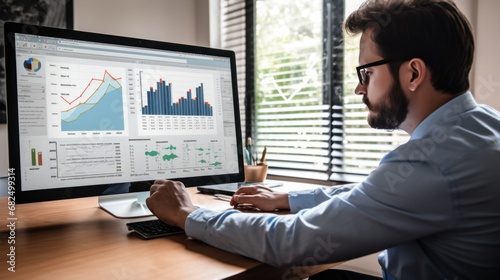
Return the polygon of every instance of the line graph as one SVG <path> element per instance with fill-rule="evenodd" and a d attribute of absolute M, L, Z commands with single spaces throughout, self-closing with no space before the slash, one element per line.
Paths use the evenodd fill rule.
<path fill-rule="evenodd" d="M 51 127 L 50 133 L 55 137 L 64 136 L 74 132 L 85 133 L 124 132 L 127 119 L 125 112 L 127 99 L 124 95 L 123 81 L 125 74 L 125 68 L 110 67 L 93 65 L 49 62 L 47 68 L 47 90 L 50 94 L 48 99 L 48 116 Z"/>
<path fill-rule="evenodd" d="M 102 79 L 92 78 L 80 95 L 69 102 L 64 96 L 60 97 L 69 105 L 77 104 L 74 106 L 61 112 L 61 131 L 91 131 L 110 130 L 110 127 L 103 127 L 101 121 L 106 120 L 115 124 L 111 130 L 124 130 L 123 114 L 122 87 L 119 81 L 122 78 L 116 78 L 110 75 L 106 69 Z M 81 100 L 85 95 L 90 95 L 87 99 Z M 120 108 L 119 112 L 111 109 L 115 109 Z"/>
<path fill-rule="evenodd" d="M 93 86 L 97 84 L 97 88 L 101 87 L 102 84 L 106 82 L 107 75 L 108 76 L 113 80 L 118 82 L 118 85 L 115 87 L 117 88 L 121 87 L 121 84 L 117 81 L 122 79 L 120 78 L 116 78 L 111 75 L 106 69 L 103 76 L 101 79 L 93 78 L 91 79 L 85 88 L 81 93 L 80 95 L 75 98 L 71 101 L 69 101 L 64 97 L 66 96 L 61 96 L 61 97 L 64 101 L 70 105 L 71 105 L 83 97 L 85 93 L 89 90 L 92 90 Z M 95 92 L 98 90 L 94 90 L 92 95 L 96 93 Z"/>

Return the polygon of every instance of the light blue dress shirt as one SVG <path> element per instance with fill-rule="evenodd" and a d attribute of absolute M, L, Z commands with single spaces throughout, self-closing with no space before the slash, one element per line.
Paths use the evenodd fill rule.
<path fill-rule="evenodd" d="M 346 260 L 383 250 L 378 259 L 386 279 L 500 279 L 500 112 L 486 106 L 477 105 L 469 91 L 442 106 L 425 119 L 414 131 L 409 141 L 388 154 L 382 159 L 379 166 L 362 183 L 333 188 L 321 188 L 314 190 L 291 192 L 289 198 L 291 210 L 296 215 L 276 215 L 268 213 L 242 213 L 234 209 L 221 213 L 205 209 L 198 209 L 190 214 L 186 222 L 186 233 L 213 246 L 276 266 L 309 265 Z"/>

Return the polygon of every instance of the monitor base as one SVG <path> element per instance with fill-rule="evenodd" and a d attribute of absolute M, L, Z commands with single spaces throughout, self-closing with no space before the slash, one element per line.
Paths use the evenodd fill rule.
<path fill-rule="evenodd" d="M 99 196 L 98 201 L 100 207 L 115 217 L 120 218 L 130 218 L 151 216 L 153 215 L 146 205 L 145 201 L 148 196 L 149 198 L 150 192 L 148 191 L 144 192 L 130 193 L 123 194 L 109 195 Z"/>

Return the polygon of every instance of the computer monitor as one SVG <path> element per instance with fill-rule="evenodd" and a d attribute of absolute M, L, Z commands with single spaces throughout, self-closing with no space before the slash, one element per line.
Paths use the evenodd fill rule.
<path fill-rule="evenodd" d="M 16 203 L 34 202 L 78 197 L 99 196 L 100 206 L 117 217 L 145 216 L 151 214 L 143 202 L 148 195 L 149 187 L 155 179 L 169 179 L 182 181 L 187 187 L 244 181 L 241 132 L 238 103 L 235 55 L 233 51 L 194 46 L 14 23 L 6 23 L 4 32 L 7 96 L 9 155 L 10 167 L 15 177 L 15 193 Z M 136 193 L 142 194 L 137 202 Z"/>

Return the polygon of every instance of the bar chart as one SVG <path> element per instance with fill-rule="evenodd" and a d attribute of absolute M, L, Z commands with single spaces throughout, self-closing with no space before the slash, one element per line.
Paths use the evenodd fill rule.
<path fill-rule="evenodd" d="M 173 87 L 172 83 L 165 84 L 165 80 L 161 79 L 157 83 L 155 89 L 152 85 L 147 92 L 147 105 L 142 105 L 142 115 L 172 115 L 195 116 L 213 116 L 213 108 L 209 103 L 204 101 L 204 88 L 202 83 L 195 88 L 195 94 L 194 99 L 191 89 L 186 90 L 186 96 L 181 96 L 176 102 L 172 102 L 172 89 Z"/>
<path fill-rule="evenodd" d="M 178 68 L 172 68 L 150 69 L 136 69 L 137 102 L 141 105 L 137 106 L 138 124 L 140 128 L 139 135 L 162 135 L 165 131 L 184 135 L 215 134 L 217 121 L 220 116 L 221 105 L 219 89 L 215 87 L 215 79 L 213 75 L 200 71 L 189 70 Z"/>
<path fill-rule="evenodd" d="M 38 151 L 34 148 L 31 148 L 31 165 L 34 166 L 39 166 L 43 165 L 42 154 L 42 152 Z"/>

